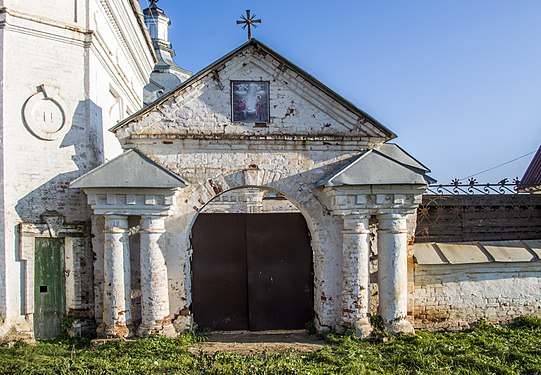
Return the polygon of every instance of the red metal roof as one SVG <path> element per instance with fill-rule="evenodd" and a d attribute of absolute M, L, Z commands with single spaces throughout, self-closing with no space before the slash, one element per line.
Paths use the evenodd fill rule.
<path fill-rule="evenodd" d="M 540 146 L 522 178 L 520 185 L 520 189 L 541 189 L 541 146 Z"/>

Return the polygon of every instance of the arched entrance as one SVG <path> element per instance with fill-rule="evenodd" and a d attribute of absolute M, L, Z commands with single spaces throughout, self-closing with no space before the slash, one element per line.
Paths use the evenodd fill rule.
<path fill-rule="evenodd" d="M 309 231 L 304 217 L 288 201 L 276 194 L 270 194 L 264 199 L 266 191 L 250 188 L 232 191 L 221 195 L 199 214 L 192 229 L 192 310 L 196 323 L 201 327 L 223 330 L 251 330 L 302 329 L 313 320 L 313 266 Z"/>

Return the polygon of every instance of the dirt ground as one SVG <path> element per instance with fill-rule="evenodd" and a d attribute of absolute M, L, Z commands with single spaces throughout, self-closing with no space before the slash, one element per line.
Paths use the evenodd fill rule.
<path fill-rule="evenodd" d="M 328 344 L 314 335 L 310 335 L 303 330 L 298 331 L 270 331 L 252 332 L 246 331 L 224 332 L 213 332 L 206 342 L 199 343 L 193 346 L 190 351 L 193 353 L 198 353 L 202 351 L 209 354 L 213 354 L 219 351 L 245 355 L 261 354 L 288 351 L 305 352 L 313 352 L 323 348 Z"/>

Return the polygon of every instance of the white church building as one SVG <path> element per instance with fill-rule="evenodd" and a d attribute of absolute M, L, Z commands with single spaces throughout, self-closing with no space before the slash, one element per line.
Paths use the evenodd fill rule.
<path fill-rule="evenodd" d="M 193 75 L 175 64 L 168 34 L 169 19 L 155 1 L 143 11 L 136 0 L 56 0 L 45 3 L 16 0 L 3 0 L 0 9 L 1 63 L 0 172 L 0 341 L 46 339 L 60 335 L 63 329 L 74 335 L 97 333 L 100 337 L 143 337 L 153 333 L 171 335 L 198 327 L 226 330 L 256 330 L 297 329 L 313 326 L 319 331 L 354 329 L 361 338 L 372 334 L 371 317 L 379 314 L 389 332 L 414 332 L 413 238 L 417 206 L 431 179 L 427 168 L 392 141 L 396 134 L 260 41 L 252 39 Z"/>
<path fill-rule="evenodd" d="M 137 1 L 113 0 L 76 1 L 60 0 L 41 2 L 21 0 L 3 0 L 0 8 L 1 82 L 1 126 L 0 259 L 0 338 L 34 337 L 34 328 L 43 330 L 43 336 L 56 335 L 63 315 L 93 316 L 92 257 L 87 223 L 90 213 L 83 192 L 68 187 L 72 180 L 120 153 L 121 149 L 113 134 L 107 131 L 107 127 L 141 108 L 144 88 L 156 62 L 156 57 Z M 54 297 L 48 300 L 40 298 L 40 294 Z M 35 316 L 37 308 L 43 310 L 40 317 Z M 53 311 L 59 307 L 65 309 L 60 313 Z M 47 332 L 50 326 L 55 326 L 54 332 Z"/>

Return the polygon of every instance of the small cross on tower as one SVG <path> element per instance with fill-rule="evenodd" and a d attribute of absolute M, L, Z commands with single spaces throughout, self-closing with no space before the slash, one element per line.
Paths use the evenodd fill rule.
<path fill-rule="evenodd" d="M 246 16 L 242 15 L 241 17 L 240 15 L 241 20 L 237 20 L 235 24 L 241 24 L 245 25 L 242 28 L 243 30 L 247 28 L 248 30 L 248 40 L 251 40 L 251 25 L 255 28 L 259 27 L 255 24 L 263 22 L 260 20 L 262 19 L 255 19 L 256 15 L 251 15 L 250 10 L 246 10 Z"/>

